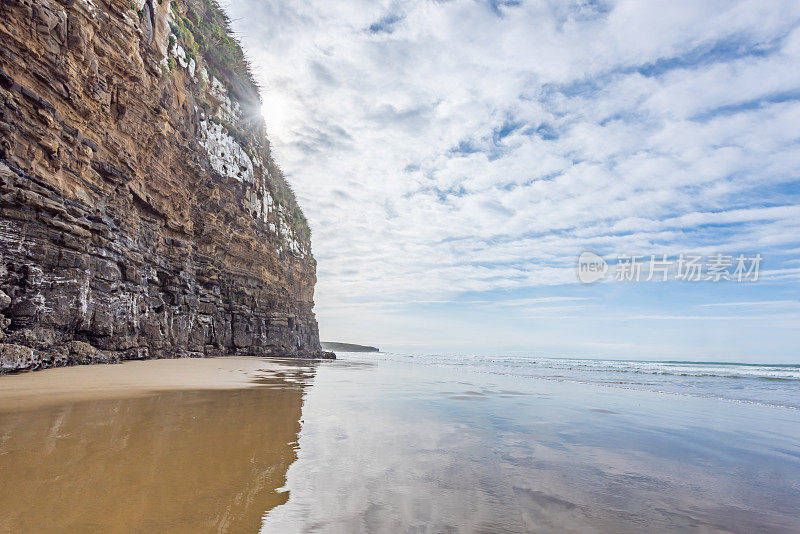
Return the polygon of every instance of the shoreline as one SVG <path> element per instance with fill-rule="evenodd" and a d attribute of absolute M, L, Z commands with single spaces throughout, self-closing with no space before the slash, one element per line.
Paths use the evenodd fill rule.
<path fill-rule="evenodd" d="M 316 360 L 263 358 L 240 356 L 225 356 L 210 358 L 186 358 L 125 361 L 115 364 L 80 365 L 52 368 L 43 373 L 37 372 L 10 373 L 0 376 L 0 412 L 24 411 L 63 403 L 140 397 L 164 392 L 194 390 L 221 390 L 244 389 L 262 386 L 269 380 L 282 378 L 287 369 L 287 363 L 298 364 L 310 363 Z"/>

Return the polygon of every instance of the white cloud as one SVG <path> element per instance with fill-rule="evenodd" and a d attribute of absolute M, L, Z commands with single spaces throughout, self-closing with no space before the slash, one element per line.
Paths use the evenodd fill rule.
<path fill-rule="evenodd" d="M 800 307 L 800 300 L 771 300 L 769 301 L 756 301 L 734 302 L 724 302 L 701 304 L 700 307 L 765 307 L 769 308 L 782 307 Z"/>
<path fill-rule="evenodd" d="M 587 247 L 603 253 L 708 251 L 782 253 L 800 245 L 800 212 L 790 187 L 800 172 L 800 3 L 791 1 L 613 2 L 527 1 L 493 10 L 489 1 L 457 0 L 446 2 L 408 1 L 243 0 L 227 4 L 262 85 L 267 126 L 277 158 L 297 192 L 313 230 L 313 249 L 319 263 L 318 301 L 322 311 L 350 303 L 449 300 L 461 293 L 574 283 L 574 258 Z"/>

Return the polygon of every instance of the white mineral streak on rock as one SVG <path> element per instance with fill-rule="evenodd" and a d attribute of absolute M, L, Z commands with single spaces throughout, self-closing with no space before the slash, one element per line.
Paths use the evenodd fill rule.
<path fill-rule="evenodd" d="M 89 281 L 88 277 L 82 281 L 79 294 L 79 303 L 80 315 L 81 319 L 85 321 L 87 318 L 89 307 L 90 294 Z"/>
<path fill-rule="evenodd" d="M 241 110 L 238 102 L 232 101 L 228 96 L 227 90 L 223 84 L 216 77 L 212 77 L 209 90 L 210 96 L 218 102 L 219 106 L 217 117 L 227 122 L 232 123 L 237 122 L 241 116 Z"/>
<path fill-rule="evenodd" d="M 227 91 L 225 87 L 216 77 L 212 77 L 211 82 L 209 89 L 211 95 L 215 97 L 219 100 L 227 98 Z"/>
<path fill-rule="evenodd" d="M 289 218 L 286 214 L 283 206 L 277 205 L 276 211 L 278 215 L 276 219 L 277 225 L 269 222 L 269 230 L 277 234 L 281 243 L 278 247 L 279 254 L 285 250 L 297 255 L 304 257 L 307 252 L 302 241 L 298 240 L 294 232 L 294 229 Z"/>
<path fill-rule="evenodd" d="M 179 64 L 183 68 L 187 68 L 188 64 L 185 51 L 181 45 L 177 44 L 172 51 L 172 55 L 176 58 Z"/>
<path fill-rule="evenodd" d="M 166 65 L 169 52 L 171 29 L 170 25 L 174 20 L 170 1 L 165 4 L 160 4 L 156 1 L 151 4 L 156 12 L 154 33 L 155 31 L 155 40 L 158 45 L 160 53 L 163 59 L 160 63 Z"/>
<path fill-rule="evenodd" d="M 96 7 L 92 0 L 78 0 L 75 4 L 76 8 L 89 18 L 94 18 L 96 11 Z"/>
<path fill-rule="evenodd" d="M 200 143 L 207 151 L 211 165 L 219 173 L 245 183 L 253 183 L 254 179 L 253 164 L 250 158 L 240 145 L 227 133 L 224 127 L 209 120 L 205 120 L 200 122 L 201 130 L 201 136 Z"/>
<path fill-rule="evenodd" d="M 264 166 L 263 162 L 258 153 L 255 153 L 253 157 L 253 161 L 254 165 L 258 168 L 264 168 Z M 257 149 L 261 149 L 260 145 L 258 145 Z"/>
<path fill-rule="evenodd" d="M 251 190 L 248 197 L 249 203 L 249 211 L 253 218 L 259 220 L 263 218 L 261 203 L 258 197 L 256 190 Z"/>
<path fill-rule="evenodd" d="M 168 43 L 168 48 L 167 52 L 172 54 L 173 57 L 177 59 L 178 65 L 187 70 L 191 78 L 195 80 L 195 74 L 197 67 L 195 59 L 188 57 L 185 50 L 177 41 L 177 36 L 173 33 L 168 37 L 168 41 L 172 43 L 171 47 Z M 201 70 L 201 80 L 203 77 L 204 73 L 207 81 L 207 73 L 203 67 Z M 162 62 L 162 64 L 166 64 L 166 57 Z M 169 39 L 170 36 L 173 39 Z"/>
<path fill-rule="evenodd" d="M 263 218 L 264 222 L 267 222 L 267 218 L 269 214 L 272 210 L 274 204 L 271 195 L 266 189 L 262 198 L 262 210 Z M 273 225 L 270 225 L 271 228 Z"/>
<path fill-rule="evenodd" d="M 269 216 L 271 212 L 273 204 L 273 200 L 266 183 L 263 177 L 257 180 L 249 195 L 250 211 L 254 218 L 263 222 L 269 225 Z M 254 163 L 256 169 L 258 169 L 258 164 Z"/>

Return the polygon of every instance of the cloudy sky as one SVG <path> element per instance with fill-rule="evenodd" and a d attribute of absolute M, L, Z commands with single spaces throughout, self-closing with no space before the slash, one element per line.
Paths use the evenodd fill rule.
<path fill-rule="evenodd" d="M 323 339 L 374 344 L 394 350 L 465 352 L 523 352 L 558 356 L 773 361 L 800 361 L 800 1 L 719 1 L 463 0 L 373 1 L 359 0 L 228 0 L 224 2 L 263 87 L 264 113 L 276 157 L 294 187 L 312 227 L 314 253 L 318 261 L 317 312 Z M 758 281 L 682 281 L 621 282 L 613 279 L 618 255 L 680 255 L 763 255 Z M 576 275 L 577 257 L 584 251 L 594 251 L 613 264 L 607 281 L 581 285 Z"/>

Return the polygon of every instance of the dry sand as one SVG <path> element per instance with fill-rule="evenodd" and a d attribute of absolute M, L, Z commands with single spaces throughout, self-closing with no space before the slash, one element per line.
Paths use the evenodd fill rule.
<path fill-rule="evenodd" d="M 120 364 L 67 367 L 34 372 L 0 376 L 0 412 L 16 411 L 75 401 L 126 398 L 166 391 L 219 389 L 239 389 L 255 386 L 267 379 L 282 376 L 286 369 L 279 360 L 232 356 L 219 358 L 197 359 L 171 359 L 124 362 Z"/>

